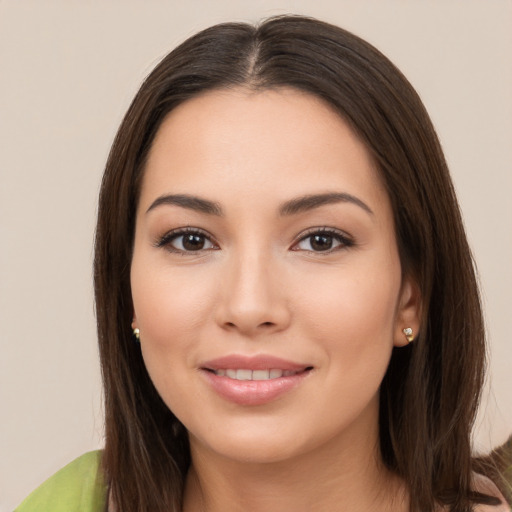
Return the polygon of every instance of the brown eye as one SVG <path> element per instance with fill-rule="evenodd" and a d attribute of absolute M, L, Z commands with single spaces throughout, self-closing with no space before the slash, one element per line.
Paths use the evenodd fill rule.
<path fill-rule="evenodd" d="M 331 249 L 334 241 L 332 236 L 323 234 L 317 234 L 310 237 L 310 244 L 311 248 L 315 251 L 325 251 Z"/>
<path fill-rule="evenodd" d="M 294 250 L 320 253 L 323 252 L 329 252 L 353 246 L 354 242 L 346 235 L 344 233 L 333 230 L 322 230 L 311 232 L 302 238 L 292 249 Z"/>
<path fill-rule="evenodd" d="M 156 245 L 172 252 L 181 253 L 189 253 L 203 251 L 217 248 L 216 246 L 207 235 L 199 231 L 190 231 L 176 231 L 168 233 L 159 240 Z"/>
<path fill-rule="evenodd" d="M 206 237 L 203 235 L 191 233 L 177 238 L 177 240 L 182 239 L 181 242 L 183 249 L 187 251 L 195 251 L 200 250 L 205 248 L 206 242 Z"/>

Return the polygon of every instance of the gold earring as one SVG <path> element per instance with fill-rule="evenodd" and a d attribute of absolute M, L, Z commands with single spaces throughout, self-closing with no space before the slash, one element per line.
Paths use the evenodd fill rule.
<path fill-rule="evenodd" d="M 406 328 L 404 328 L 402 332 L 404 333 L 408 342 L 409 343 L 413 342 L 414 338 L 414 336 L 412 328 L 408 327 Z"/>

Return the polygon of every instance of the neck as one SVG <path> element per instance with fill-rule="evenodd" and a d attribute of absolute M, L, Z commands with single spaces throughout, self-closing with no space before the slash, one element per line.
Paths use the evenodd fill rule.
<path fill-rule="evenodd" d="M 264 463 L 241 462 L 225 458 L 203 447 L 195 448 L 196 443 L 191 441 L 192 453 L 192 465 L 187 478 L 184 497 L 184 512 L 223 512 L 227 510 L 235 512 L 281 512 L 288 509 L 297 512 L 370 511 L 395 512 L 408 510 L 407 494 L 401 480 L 385 468 L 381 460 L 377 432 L 367 437 L 355 432 L 353 436 L 348 434 L 342 439 L 333 439 L 316 449 L 284 461 Z"/>

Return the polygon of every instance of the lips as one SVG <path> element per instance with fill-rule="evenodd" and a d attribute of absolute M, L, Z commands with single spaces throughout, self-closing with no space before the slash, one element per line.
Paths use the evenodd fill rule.
<path fill-rule="evenodd" d="M 249 380 L 257 381 L 260 380 L 267 380 L 292 376 L 298 373 L 297 371 L 273 368 L 271 369 L 262 369 L 258 370 L 244 369 L 222 369 L 214 370 L 215 375 L 220 376 L 225 376 L 232 379 L 244 381 Z"/>
<path fill-rule="evenodd" d="M 226 400 L 241 405 L 262 405 L 273 401 L 300 385 L 313 368 L 311 365 L 297 363 L 266 355 L 248 357 L 246 356 L 232 355 L 205 362 L 200 369 L 207 382 L 216 393 Z"/>

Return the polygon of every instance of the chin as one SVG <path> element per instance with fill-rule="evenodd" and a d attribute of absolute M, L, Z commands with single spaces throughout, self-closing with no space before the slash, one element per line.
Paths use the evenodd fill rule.
<path fill-rule="evenodd" d="M 209 445 L 210 450 L 214 451 L 217 455 L 230 461 L 247 464 L 269 464 L 282 462 L 291 460 L 307 451 L 306 447 L 295 443 L 292 444 L 289 439 L 286 441 L 279 439 L 260 438 L 256 440 L 253 435 L 252 440 L 238 439 L 230 438 L 222 441 L 218 440 L 213 444 Z"/>
<path fill-rule="evenodd" d="M 250 464 L 266 464 L 286 462 L 299 458 L 313 452 L 319 453 L 324 451 L 323 446 L 329 451 L 336 450 L 338 442 L 341 441 L 340 431 L 322 423 L 312 425 L 306 420 L 281 422 L 271 418 L 253 418 L 248 420 L 224 423 L 222 429 L 212 428 L 205 432 L 190 433 L 191 449 L 198 452 L 205 449 L 213 455 L 236 462 Z"/>

